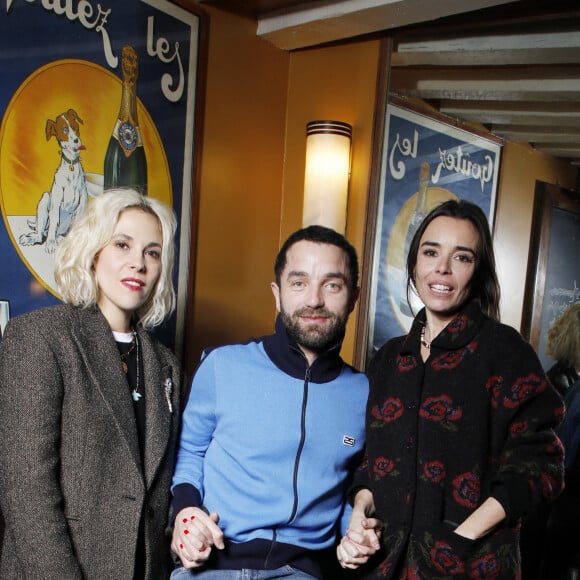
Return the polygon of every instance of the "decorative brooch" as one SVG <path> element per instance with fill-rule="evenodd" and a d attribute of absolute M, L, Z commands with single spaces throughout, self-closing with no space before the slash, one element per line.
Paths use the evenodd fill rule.
<path fill-rule="evenodd" d="M 172 415 L 173 411 L 173 408 L 171 400 L 172 396 L 173 388 L 173 383 L 172 379 L 169 377 L 165 379 L 164 386 L 164 390 L 165 396 L 169 411 Z"/>

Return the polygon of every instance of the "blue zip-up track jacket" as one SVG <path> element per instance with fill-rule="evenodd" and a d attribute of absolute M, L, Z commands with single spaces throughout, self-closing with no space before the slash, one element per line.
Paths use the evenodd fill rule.
<path fill-rule="evenodd" d="M 343 362 L 339 355 L 340 343 L 323 353 L 309 366 L 303 354 L 287 335 L 284 325 L 278 317 L 275 334 L 243 344 L 220 347 L 209 352 L 203 359 L 195 374 L 183 421 L 181 441 L 173 483 L 174 513 L 187 506 L 198 506 L 219 514 L 219 524 L 227 541 L 238 546 L 234 553 L 243 555 L 243 568 L 268 568 L 289 562 L 266 561 L 276 550 L 276 544 L 289 545 L 302 551 L 319 550 L 329 547 L 334 543 L 341 519 L 345 530 L 350 510 L 345 507 L 345 497 L 353 472 L 361 459 L 364 445 L 364 424 L 368 385 L 366 376 Z M 230 561 L 228 567 L 238 567 Z"/>

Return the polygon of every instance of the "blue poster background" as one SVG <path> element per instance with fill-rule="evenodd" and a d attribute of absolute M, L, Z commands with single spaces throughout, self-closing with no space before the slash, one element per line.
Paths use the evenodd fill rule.
<path fill-rule="evenodd" d="M 121 49 L 128 43 L 139 53 L 138 97 L 152 119 L 162 142 L 170 174 L 172 203 L 178 219 L 175 284 L 178 289 L 178 312 L 159 332 L 161 340 L 178 351 L 183 334 L 176 320 L 182 324 L 187 289 L 177 285 L 179 280 L 187 280 L 191 212 L 194 119 L 199 32 L 197 16 L 166 0 L 54 0 L 5 0 L 0 11 L 0 117 L 4 117 L 6 109 L 23 82 L 38 69 L 50 63 L 65 59 L 76 59 L 96 64 L 121 77 Z M 20 257 L 2 220 L 0 224 L 0 300 L 8 301 L 11 317 L 33 309 L 59 303 L 57 295 L 43 287 Z M 3 192 L 3 196 L 18 196 L 20 192 Z M 112 67 L 111 56 L 118 58 L 116 67 Z M 31 170 L 22 158 L 23 171 Z M 45 96 L 39 93 L 38 102 L 40 107 Z M 112 127 L 103 127 L 98 130 L 111 132 Z M 59 85 L 48 89 L 59 92 Z M 148 159 L 157 153 L 148 151 Z M 118 109 L 119 101 L 111 106 Z M 86 122 L 83 130 L 88 131 Z"/>
<path fill-rule="evenodd" d="M 414 315 L 422 306 L 417 298 L 412 311 L 408 309 L 406 293 L 406 255 L 405 240 L 413 235 L 413 228 L 430 209 L 445 200 L 455 198 L 466 199 L 481 206 L 492 225 L 499 168 L 500 147 L 498 143 L 396 105 L 388 104 L 383 147 L 379 200 L 376 219 L 375 246 L 373 256 L 369 310 L 369 337 L 366 360 L 389 339 L 407 333 Z"/>

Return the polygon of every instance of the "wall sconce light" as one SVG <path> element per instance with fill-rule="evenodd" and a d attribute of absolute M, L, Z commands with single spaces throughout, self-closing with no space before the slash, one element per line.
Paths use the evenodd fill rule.
<path fill-rule="evenodd" d="M 307 123 L 306 165 L 305 174 L 303 215 L 303 227 L 314 224 L 326 226 L 344 234 L 346 230 L 346 218 L 348 187 L 350 168 L 350 156 L 352 129 L 351 125 L 338 121 L 319 120 Z"/>

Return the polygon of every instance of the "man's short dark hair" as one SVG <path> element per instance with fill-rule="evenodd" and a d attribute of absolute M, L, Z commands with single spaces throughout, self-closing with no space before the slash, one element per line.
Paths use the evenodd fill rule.
<path fill-rule="evenodd" d="M 290 247 L 300 241 L 307 241 L 317 243 L 334 245 L 343 250 L 347 257 L 347 264 L 349 271 L 349 289 L 352 294 L 356 290 L 358 283 L 359 270 L 357 254 L 355 249 L 348 241 L 345 237 L 334 230 L 320 225 L 313 225 L 301 229 L 291 234 L 282 246 L 276 258 L 274 269 L 275 273 L 276 283 L 280 286 L 282 273 L 286 265 L 287 259 L 287 253 Z"/>

